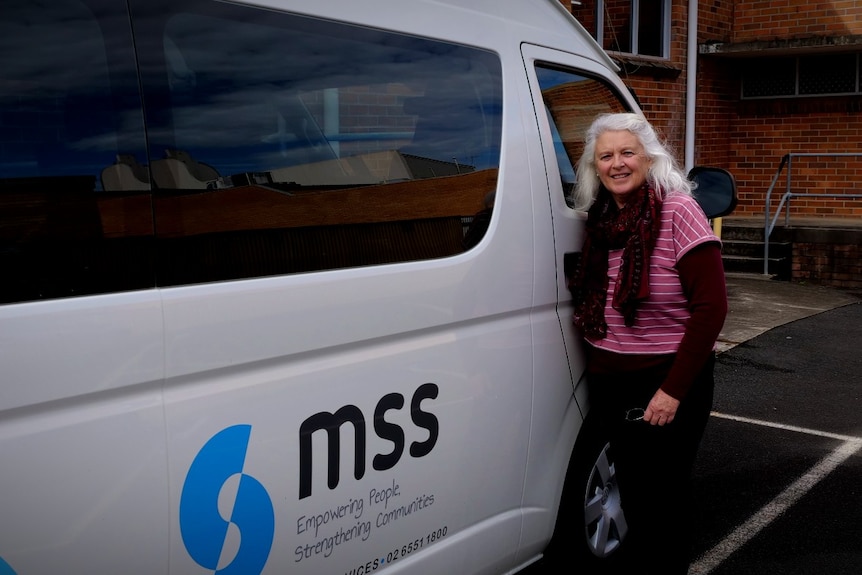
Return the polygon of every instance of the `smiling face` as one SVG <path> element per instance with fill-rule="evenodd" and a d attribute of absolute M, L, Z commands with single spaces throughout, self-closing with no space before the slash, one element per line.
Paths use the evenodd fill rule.
<path fill-rule="evenodd" d="M 645 182 L 651 162 L 645 154 L 643 147 L 636 136 L 627 130 L 619 131 L 606 131 L 597 138 L 595 152 L 595 163 L 600 180 L 604 186 L 612 195 L 618 207 L 623 207 L 631 193 L 640 188 Z"/>

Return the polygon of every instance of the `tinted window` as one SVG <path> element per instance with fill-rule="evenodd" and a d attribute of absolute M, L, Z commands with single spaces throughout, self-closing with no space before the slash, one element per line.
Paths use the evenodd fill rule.
<path fill-rule="evenodd" d="M 542 96 L 551 128 L 556 157 L 564 193 L 569 207 L 574 205 L 571 196 L 576 179 L 575 170 L 583 149 L 586 132 L 595 117 L 602 113 L 629 111 L 615 91 L 602 81 L 579 73 L 546 65 L 539 65 L 536 69 L 537 76 L 542 92 Z"/>
<path fill-rule="evenodd" d="M 446 257 L 463 252 L 480 241 L 490 217 L 499 164 L 501 121 L 501 70 L 498 58 L 488 52 L 396 34 L 219 2 L 136 0 L 131 3 L 133 26 L 122 0 L 4 0 L 0 32 L 0 262 L 4 270 L 0 303 Z"/>
<path fill-rule="evenodd" d="M 110 180 L 115 163 L 146 159 L 142 117 L 127 14 L 118 2 L 4 0 L 0 25 L 0 265 L 4 271 L 0 287 L 0 303 L 153 287 L 154 278 L 149 253 L 152 236 L 151 208 L 146 183 L 122 193 L 107 192 L 102 180 Z"/>
<path fill-rule="evenodd" d="M 458 254 L 476 240 L 466 234 L 474 214 L 482 212 L 495 187 L 499 159 L 501 74 L 499 60 L 489 53 L 443 43 L 318 20 L 219 3 L 183 3 L 142 0 L 132 2 L 149 132 L 150 169 L 155 187 L 156 232 L 159 248 L 159 285 L 166 285 L 397 262 Z"/>

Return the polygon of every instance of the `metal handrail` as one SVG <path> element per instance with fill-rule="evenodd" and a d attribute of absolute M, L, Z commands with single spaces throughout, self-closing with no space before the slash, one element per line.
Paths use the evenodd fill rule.
<path fill-rule="evenodd" d="M 791 191 L 791 183 L 793 158 L 798 157 L 862 157 L 862 153 L 788 153 L 782 157 L 774 177 L 766 193 L 765 208 L 764 251 L 763 274 L 768 276 L 769 252 L 769 239 L 783 208 L 787 204 L 787 210 L 785 214 L 785 226 L 789 225 L 790 209 L 790 199 L 794 197 L 829 197 L 852 198 L 862 198 L 862 194 L 826 193 L 795 193 Z M 786 164 L 787 168 L 785 191 L 780 200 L 774 216 L 770 221 L 770 208 L 771 194 Z"/>

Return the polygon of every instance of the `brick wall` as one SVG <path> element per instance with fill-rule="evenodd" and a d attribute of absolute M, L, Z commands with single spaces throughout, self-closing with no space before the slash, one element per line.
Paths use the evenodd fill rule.
<path fill-rule="evenodd" d="M 728 134 L 731 144 L 730 168 L 736 177 L 740 191 L 740 200 L 735 216 L 764 215 L 767 189 L 775 175 L 782 156 L 789 153 L 841 153 L 862 151 L 862 96 L 738 101 Z M 734 6 L 732 42 L 748 42 L 862 34 L 862 4 L 853 0 L 807 3 L 790 0 L 738 0 Z M 797 192 L 855 194 L 862 184 L 862 161 L 821 157 L 817 158 L 796 158 L 791 176 L 792 190 Z M 791 217 L 818 218 L 857 218 L 862 215 L 862 198 L 795 198 L 791 204 Z M 786 169 L 771 196 L 770 214 L 774 211 L 786 185 Z"/>
<path fill-rule="evenodd" d="M 732 162 L 729 128 L 735 120 L 736 112 L 736 82 L 728 80 L 729 63 L 718 60 L 704 60 L 698 62 L 697 79 L 698 90 L 696 110 L 695 165 L 707 165 L 730 169 Z"/>
<path fill-rule="evenodd" d="M 688 14 L 687 1 L 673 1 L 671 16 L 671 42 L 669 59 L 662 61 L 662 66 L 655 66 L 656 59 L 641 58 L 642 65 L 631 61 L 624 65 L 620 74 L 624 82 L 637 95 L 644 113 L 662 135 L 682 165 L 684 158 L 685 132 L 685 112 Z M 728 168 L 730 151 L 729 130 L 730 121 L 735 112 L 733 104 L 738 97 L 736 84 L 727 80 L 720 63 L 700 62 L 698 70 L 698 91 L 695 151 L 695 164 Z M 699 8 L 699 42 L 710 40 L 729 40 L 732 28 L 733 4 L 717 0 L 701 2 Z M 596 36 L 596 0 L 585 0 L 579 5 L 572 5 L 568 2 L 561 0 L 592 35 Z M 610 2 L 606 5 L 611 15 L 617 14 L 616 21 L 628 22 L 624 13 L 629 10 L 630 0 Z M 611 50 L 613 42 L 606 37 L 613 28 L 606 23 L 604 48 Z M 611 51 L 612 56 L 621 56 Z"/>
<path fill-rule="evenodd" d="M 831 153 L 862 152 L 862 96 L 822 97 L 757 100 L 740 100 L 740 59 L 702 56 L 698 58 L 695 149 L 695 164 L 727 168 L 737 179 L 740 201 L 733 215 L 764 218 L 766 194 L 783 155 L 790 153 Z M 852 0 L 806 3 L 795 0 L 701 0 L 698 9 L 698 44 L 766 41 L 862 35 L 862 2 Z M 646 115 L 664 136 L 681 161 L 684 152 L 687 30 L 687 0 L 673 0 L 671 54 L 665 63 L 675 73 L 626 63 L 620 77 L 638 96 Z M 791 223 L 794 218 L 842 219 L 857 222 L 862 218 L 862 199 L 852 199 L 845 196 L 862 192 L 862 158 L 795 158 L 792 173 L 793 192 L 826 192 L 844 194 L 843 198 L 795 198 L 791 200 Z M 849 237 L 798 238 L 794 240 L 792 279 L 856 290 L 862 289 L 862 239 L 856 235 Z M 584 0 L 580 6 L 570 6 L 575 17 L 595 36 L 595 0 Z M 770 199 L 773 214 L 786 183 L 786 168 Z"/>
<path fill-rule="evenodd" d="M 694 164 L 718 166 L 730 170 L 737 179 L 740 199 L 734 216 L 764 216 L 766 193 L 784 154 L 822 152 L 837 153 L 862 151 L 862 96 L 824 97 L 744 101 L 740 99 L 739 58 L 702 57 L 698 58 L 695 148 Z M 794 0 L 702 0 L 698 9 L 698 43 L 721 42 L 746 42 L 807 37 L 862 34 L 862 4 L 853 0 L 807 3 Z M 673 0 L 671 27 L 671 53 L 663 68 L 652 66 L 649 58 L 642 58 L 642 65 L 625 58 L 621 78 L 637 94 L 646 117 L 652 121 L 682 162 L 684 151 L 688 0 Z M 862 190 L 862 166 L 858 160 L 820 159 L 797 160 L 792 176 L 796 192 L 827 191 L 848 194 Z M 792 217 L 819 218 L 859 218 L 862 214 L 862 199 L 796 199 L 792 200 Z M 591 34 L 595 35 L 595 0 L 584 0 L 580 6 L 564 2 Z M 618 0 L 606 3 L 620 21 L 625 20 Z M 782 194 L 783 187 L 773 193 L 773 198 Z M 622 55 L 611 52 L 619 61 Z"/>
<path fill-rule="evenodd" d="M 697 73 L 697 96 L 695 126 L 695 164 L 715 166 L 730 169 L 731 159 L 731 144 L 728 130 L 735 117 L 735 103 L 738 98 L 737 82 L 733 80 L 732 65 L 724 61 L 699 58 Z M 733 3 L 715 0 L 698 2 L 698 43 L 727 41 L 731 38 L 733 23 Z"/>
<path fill-rule="evenodd" d="M 767 101 L 749 112 L 744 106 L 731 128 L 729 139 L 731 143 L 730 169 L 737 179 L 740 199 L 735 215 L 764 215 L 767 190 L 776 173 L 783 155 L 790 153 L 842 153 L 862 151 L 862 117 L 849 111 L 829 111 L 830 99 L 815 99 L 784 102 L 795 109 L 784 113 L 772 109 Z M 836 198 L 796 198 L 791 201 L 791 217 L 818 218 L 862 218 L 862 199 L 852 199 L 848 195 L 859 193 L 862 182 L 862 157 L 851 158 L 822 156 L 793 158 L 790 171 L 791 192 L 800 193 L 841 194 Z M 788 170 L 785 166 L 771 197 L 770 213 L 774 213 L 779 199 L 786 189 Z"/>
<path fill-rule="evenodd" d="M 637 95 L 644 113 L 666 141 L 681 163 L 683 159 L 685 132 L 685 113 L 687 2 L 675 2 L 671 12 L 671 35 L 670 56 L 667 60 L 649 57 L 628 58 L 614 50 L 618 47 L 628 48 L 628 33 L 630 0 L 606 0 L 604 48 L 621 63 L 620 56 L 625 58 L 620 75 L 625 84 Z M 578 6 L 564 0 L 560 0 L 592 35 L 596 37 L 596 0 L 585 0 Z"/>
<path fill-rule="evenodd" d="M 582 26 L 595 38 L 596 20 L 595 5 L 593 0 L 583 2 L 579 5 L 574 5 L 564 0 L 559 1 L 569 10 Z"/>
<path fill-rule="evenodd" d="M 793 250 L 792 279 L 796 281 L 802 281 L 849 290 L 862 290 L 862 276 L 859 263 L 862 259 L 862 248 L 859 244 L 825 243 L 794 243 Z"/>
<path fill-rule="evenodd" d="M 762 40 L 857 34 L 862 34 L 862 4 L 856 0 L 846 0 L 807 2 L 796 0 L 738 0 L 733 4 L 735 11 L 734 16 L 733 41 L 740 42 Z"/>

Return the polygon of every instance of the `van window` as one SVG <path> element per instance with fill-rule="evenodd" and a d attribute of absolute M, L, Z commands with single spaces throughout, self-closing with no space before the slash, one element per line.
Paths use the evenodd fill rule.
<path fill-rule="evenodd" d="M 45 3 L 28 0 L 4 0 L 0 31 L 0 267 L 4 279 L 0 284 L 0 303 L 148 288 L 155 284 L 150 254 L 152 236 L 152 215 L 147 183 L 121 193 L 107 192 L 103 182 L 114 176 L 115 168 L 146 159 L 142 112 L 127 14 L 121 2 L 107 1 L 53 0 Z"/>
<path fill-rule="evenodd" d="M 149 131 L 150 170 L 153 181 L 160 286 L 438 258 L 460 253 L 477 242 L 476 229 L 487 223 L 499 166 L 501 114 L 501 67 L 496 55 L 456 45 L 224 3 L 135 0 L 132 5 Z"/>
<path fill-rule="evenodd" d="M 586 131 L 596 116 L 602 113 L 629 111 L 616 91 L 603 81 L 583 74 L 541 64 L 536 67 L 537 78 L 542 91 L 542 96 L 552 133 L 556 158 L 562 183 L 562 187 L 567 203 L 570 207 L 574 206 L 572 194 L 576 180 L 576 166 L 583 150 Z"/>
<path fill-rule="evenodd" d="M 4 0 L 0 31 L 0 267 L 0 303 L 17 302 L 446 257 L 461 253 L 480 242 L 491 216 L 500 158 L 502 77 L 499 58 L 492 53 L 452 44 L 215 1 L 132 0 L 132 28 L 125 2 L 114 0 Z"/>

